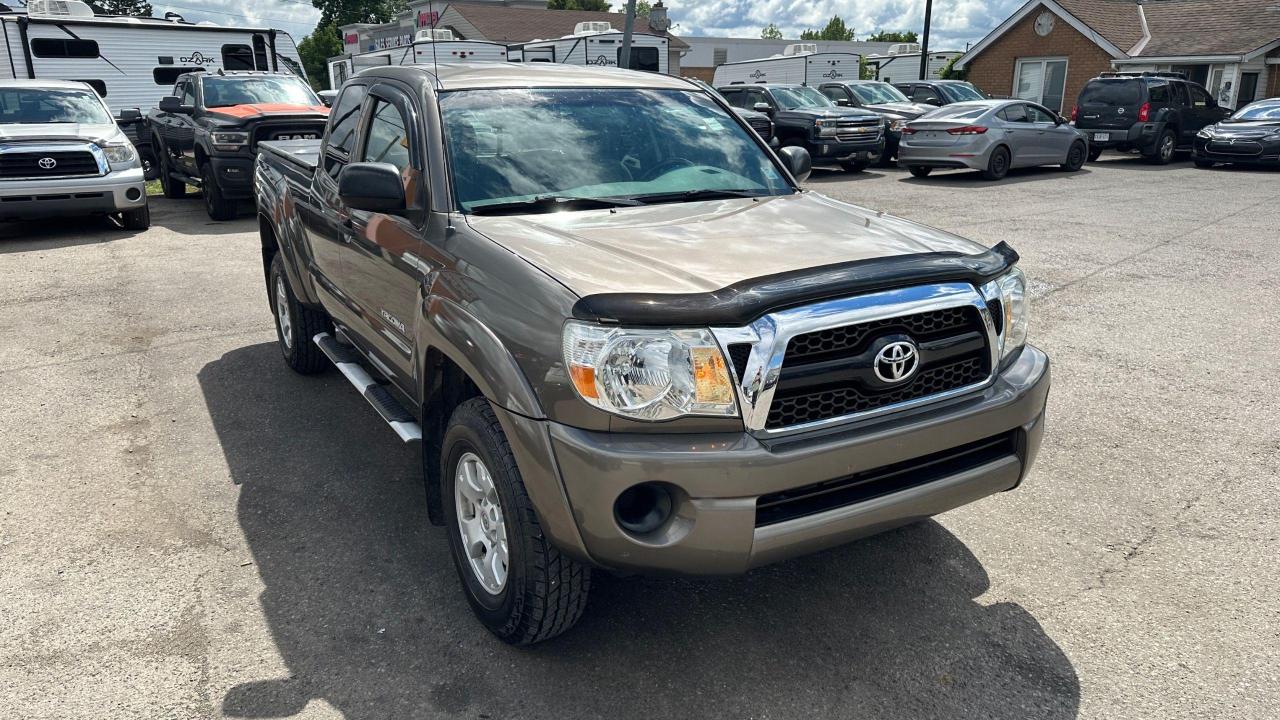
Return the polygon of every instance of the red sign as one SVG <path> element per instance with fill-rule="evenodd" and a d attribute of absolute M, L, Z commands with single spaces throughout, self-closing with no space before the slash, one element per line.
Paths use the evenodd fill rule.
<path fill-rule="evenodd" d="M 350 45 L 354 45 L 359 43 L 359 38 L 357 34 L 352 33 L 344 36 L 344 44 Z"/>
<path fill-rule="evenodd" d="M 435 27 L 439 20 L 440 16 L 439 12 L 435 11 L 420 11 L 417 16 L 417 27 Z"/>

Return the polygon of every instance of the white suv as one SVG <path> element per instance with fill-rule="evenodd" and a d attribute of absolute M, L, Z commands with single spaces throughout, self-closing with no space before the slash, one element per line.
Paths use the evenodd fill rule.
<path fill-rule="evenodd" d="M 0 220 L 24 219 L 71 215 L 118 214 L 125 229 L 142 230 L 150 226 L 144 174 L 136 149 L 111 116 L 110 111 L 91 86 L 80 81 L 0 80 Z"/>

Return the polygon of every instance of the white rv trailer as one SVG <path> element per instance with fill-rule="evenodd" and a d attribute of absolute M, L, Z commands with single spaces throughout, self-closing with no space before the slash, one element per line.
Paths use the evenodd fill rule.
<path fill-rule="evenodd" d="M 143 114 L 171 92 L 177 76 L 185 72 L 228 70 L 279 70 L 305 77 L 294 41 L 286 32 L 268 28 L 242 28 L 169 21 L 155 18 L 96 16 L 88 5 L 77 0 L 30 0 L 25 12 L 0 12 L 0 78 L 79 80 L 94 86 L 117 117 L 122 109 L 139 109 Z"/>
<path fill-rule="evenodd" d="M 623 32 L 612 29 L 608 22 L 591 21 L 577 23 L 574 34 L 556 39 L 531 41 L 515 48 L 522 52 L 521 58 L 523 62 L 544 62 L 588 66 L 618 67 L 623 41 Z M 667 37 L 643 33 L 632 33 L 632 69 L 667 74 L 669 70 L 668 41 Z"/>
<path fill-rule="evenodd" d="M 867 64 L 877 79 L 886 82 L 906 82 L 929 79 L 939 79 L 941 71 L 950 60 L 964 53 L 957 51 L 930 51 L 926 78 L 920 76 L 921 45 L 913 43 L 905 43 L 892 46 L 886 54 L 872 54 L 866 56 Z"/>
<path fill-rule="evenodd" d="M 818 53 L 816 44 L 800 43 L 787 46 L 782 54 L 759 59 L 725 63 L 715 68 L 713 84 L 718 87 L 737 84 L 789 84 L 814 85 L 824 82 L 859 79 L 860 54 L 852 53 Z"/>
<path fill-rule="evenodd" d="M 400 47 L 339 56 L 328 61 L 330 86 L 335 89 L 357 72 L 370 67 L 393 65 L 430 64 L 437 62 L 504 62 L 509 60 L 509 48 L 504 44 L 486 41 L 458 40 L 449 29 L 422 29 L 417 32 L 413 43 Z"/>

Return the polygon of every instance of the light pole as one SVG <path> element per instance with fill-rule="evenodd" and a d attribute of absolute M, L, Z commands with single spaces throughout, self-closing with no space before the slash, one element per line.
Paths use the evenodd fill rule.
<path fill-rule="evenodd" d="M 920 72 L 920 80 L 927 80 L 930 31 L 932 8 L 933 0 L 926 0 L 926 5 L 921 49 Z"/>
<path fill-rule="evenodd" d="M 619 60 L 619 66 L 625 69 L 630 69 L 631 61 L 631 51 L 632 39 L 636 9 L 636 0 L 628 0 L 627 6 L 622 45 Z"/>

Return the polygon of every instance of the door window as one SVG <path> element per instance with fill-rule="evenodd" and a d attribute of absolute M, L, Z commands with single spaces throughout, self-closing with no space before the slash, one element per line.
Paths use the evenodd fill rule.
<path fill-rule="evenodd" d="M 1051 124 L 1055 123 L 1055 119 L 1045 110 L 1037 107 L 1028 105 L 1026 109 L 1029 121 L 1033 123 L 1046 123 Z"/>
<path fill-rule="evenodd" d="M 942 101 L 937 92 L 929 86 L 919 85 L 914 87 L 912 95 L 912 101 L 919 103 L 929 103 L 940 104 Z"/>
<path fill-rule="evenodd" d="M 1038 103 L 1056 112 L 1061 112 L 1065 91 L 1065 85 L 1067 70 L 1067 59 L 1020 59 L 1017 64 L 1015 93 L 1016 97 Z"/>
<path fill-rule="evenodd" d="M 364 162 L 377 162 L 390 163 L 403 173 L 411 164 L 410 148 L 406 122 L 400 110 L 395 105 L 378 99 L 371 119 L 360 160 Z"/>
<path fill-rule="evenodd" d="M 847 90 L 839 86 L 827 86 L 819 89 L 823 94 L 834 102 L 841 100 L 845 100 L 852 104 L 850 96 Z"/>
<path fill-rule="evenodd" d="M 757 90 L 746 91 L 746 100 L 745 108 L 754 110 L 756 105 L 762 103 L 772 106 L 767 96 L 764 92 Z"/>
<path fill-rule="evenodd" d="M 1190 101 L 1186 85 L 1180 82 L 1170 83 L 1175 103 L 1183 107 L 1190 107 Z"/>
<path fill-rule="evenodd" d="M 324 162 L 326 172 L 336 180 L 338 173 L 345 164 L 354 146 L 360 116 L 361 104 L 367 91 L 364 85 L 348 85 L 343 89 L 330 114 L 330 126 L 326 143 Z"/>
<path fill-rule="evenodd" d="M 1007 107 L 999 112 L 1000 117 L 1008 122 L 1015 123 L 1025 123 L 1029 122 L 1026 106 L 1022 104 L 1015 104 Z"/>
<path fill-rule="evenodd" d="M 718 91 L 732 107 L 745 108 L 745 94 L 742 90 L 723 89 Z"/>
<path fill-rule="evenodd" d="M 1189 88 L 1191 95 L 1192 106 L 1198 109 L 1205 109 L 1212 106 L 1212 99 L 1208 92 L 1199 86 L 1190 84 Z"/>
<path fill-rule="evenodd" d="M 195 97 L 195 83 L 191 81 L 186 81 L 181 84 L 181 88 L 178 96 L 180 99 L 181 104 L 194 106 L 196 102 Z"/>

